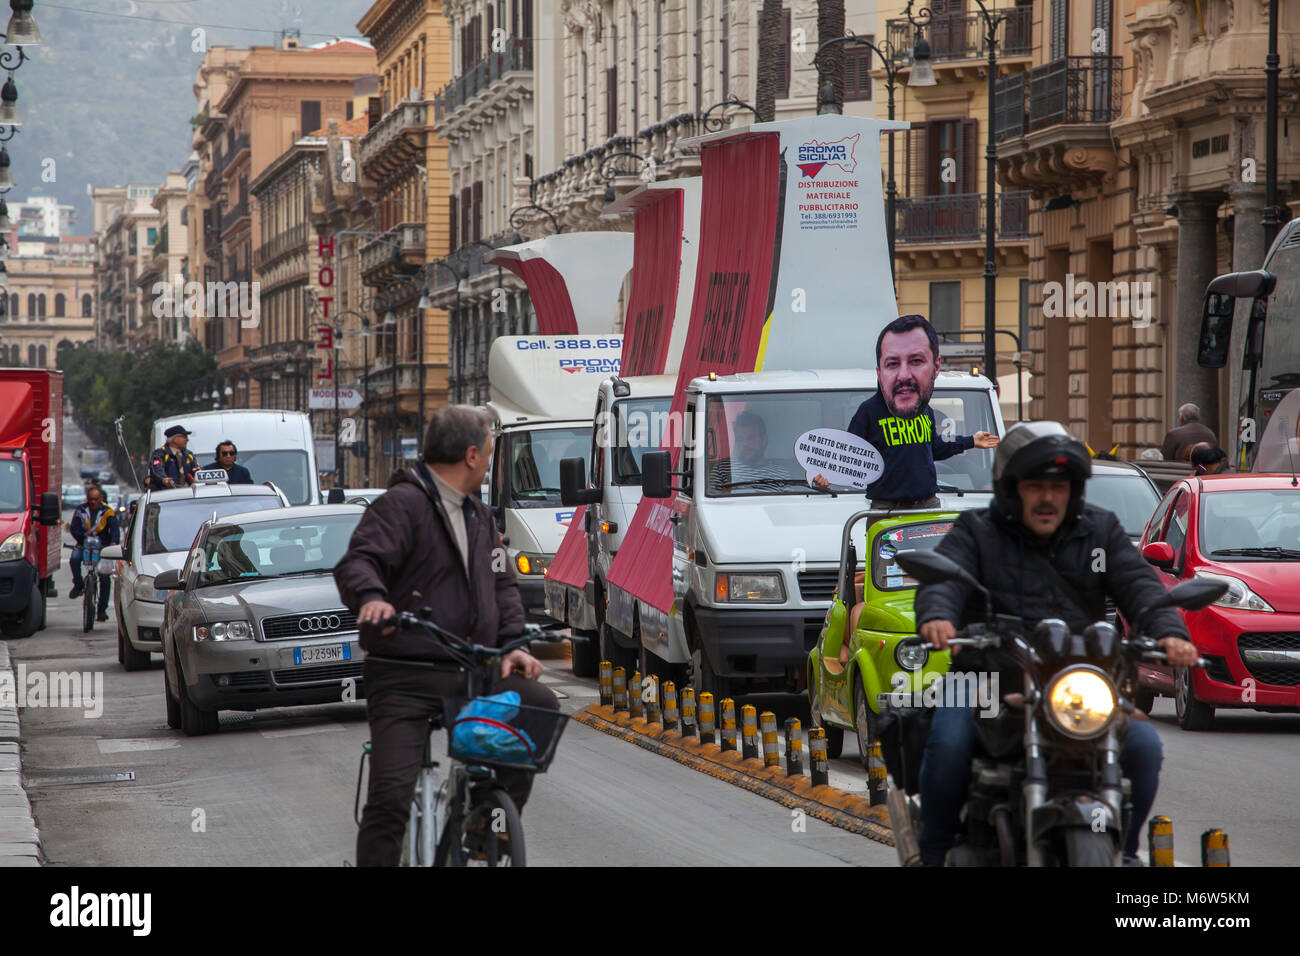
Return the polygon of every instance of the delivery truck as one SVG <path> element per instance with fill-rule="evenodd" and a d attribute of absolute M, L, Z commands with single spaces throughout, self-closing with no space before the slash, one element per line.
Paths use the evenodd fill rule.
<path fill-rule="evenodd" d="M 9 638 L 24 638 L 45 626 L 47 597 L 57 594 L 54 577 L 61 564 L 60 506 L 59 495 L 62 488 L 63 381 L 61 372 L 39 369 L 0 369 L 0 633 Z"/>

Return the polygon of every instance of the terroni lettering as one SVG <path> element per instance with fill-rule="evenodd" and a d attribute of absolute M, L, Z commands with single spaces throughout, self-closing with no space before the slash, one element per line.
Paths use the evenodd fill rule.
<path fill-rule="evenodd" d="M 51 898 L 50 925 L 54 927 L 130 927 L 134 936 L 148 936 L 151 931 L 151 893 L 81 893 L 78 886 L 73 885 L 68 893 L 56 893 Z"/>

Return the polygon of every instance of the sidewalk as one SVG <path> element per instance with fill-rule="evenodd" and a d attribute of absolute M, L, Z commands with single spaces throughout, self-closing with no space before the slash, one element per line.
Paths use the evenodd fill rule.
<path fill-rule="evenodd" d="M 27 796 L 22 784 L 16 688 L 7 642 L 0 641 L 0 866 L 40 866 L 40 840 Z"/>

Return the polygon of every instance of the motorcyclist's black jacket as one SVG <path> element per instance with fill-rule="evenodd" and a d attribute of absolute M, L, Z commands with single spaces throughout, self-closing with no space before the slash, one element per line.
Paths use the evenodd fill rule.
<path fill-rule="evenodd" d="M 1130 540 L 1111 511 L 1085 504 L 1077 521 L 1064 523 L 1050 538 L 1042 538 L 995 508 L 962 512 L 935 550 L 970 571 L 990 592 L 994 612 L 1018 616 L 1024 621 L 1027 637 L 1040 619 L 1062 618 L 1076 635 L 1093 622 L 1104 620 L 1108 596 L 1128 622 L 1167 592 L 1157 575 Z M 916 626 L 938 619 L 951 621 L 958 627 L 983 620 L 982 599 L 973 589 L 957 580 L 919 586 L 915 599 Z M 953 657 L 952 670 L 1007 670 L 1007 659 L 998 651 L 974 652 L 968 647 Z M 1148 623 L 1147 632 L 1151 637 L 1190 637 L 1176 609 L 1163 608 Z M 1072 597 L 1048 569 L 1049 564 L 1077 592 Z"/>

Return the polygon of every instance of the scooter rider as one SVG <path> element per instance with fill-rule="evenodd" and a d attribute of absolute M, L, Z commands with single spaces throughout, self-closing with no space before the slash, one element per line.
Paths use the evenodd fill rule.
<path fill-rule="evenodd" d="M 194 455 L 187 450 L 188 436 L 192 433 L 180 425 L 173 425 L 164 432 L 166 443 L 151 454 L 148 476 L 149 487 L 156 490 L 166 488 L 185 487 L 193 483 L 194 475 L 198 468 L 198 462 Z"/>
<path fill-rule="evenodd" d="M 962 512 L 936 550 L 965 568 L 990 591 L 994 612 L 1019 616 L 1030 630 L 1041 619 L 1060 618 L 1076 633 L 1103 617 L 1108 596 L 1130 622 L 1166 591 L 1155 573 L 1134 547 L 1113 513 L 1084 503 L 1085 480 L 1092 474 L 1088 451 L 1057 422 L 1014 425 L 1000 444 L 993 465 L 994 500 L 987 510 Z M 956 837 L 978 739 L 970 710 L 963 707 L 936 707 L 920 771 L 922 831 L 919 841 L 923 865 L 941 865 Z M 1131 782 L 1132 818 L 1123 849 L 1126 865 L 1141 865 L 1136 855 L 1140 833 L 1155 799 L 1162 756 L 1160 739 L 1149 723 L 1129 720 L 1120 755 L 1121 769 Z M 946 648 L 959 627 L 973 620 L 967 613 L 972 590 L 958 580 L 919 586 L 914 603 L 919 633 L 936 647 Z M 1155 613 L 1148 626 L 1174 667 L 1194 665 L 1199 655 L 1175 609 L 1169 607 Z M 953 670 L 998 671 L 1000 693 L 1017 690 L 1020 673 L 995 651 L 967 651 L 953 659 Z"/>

